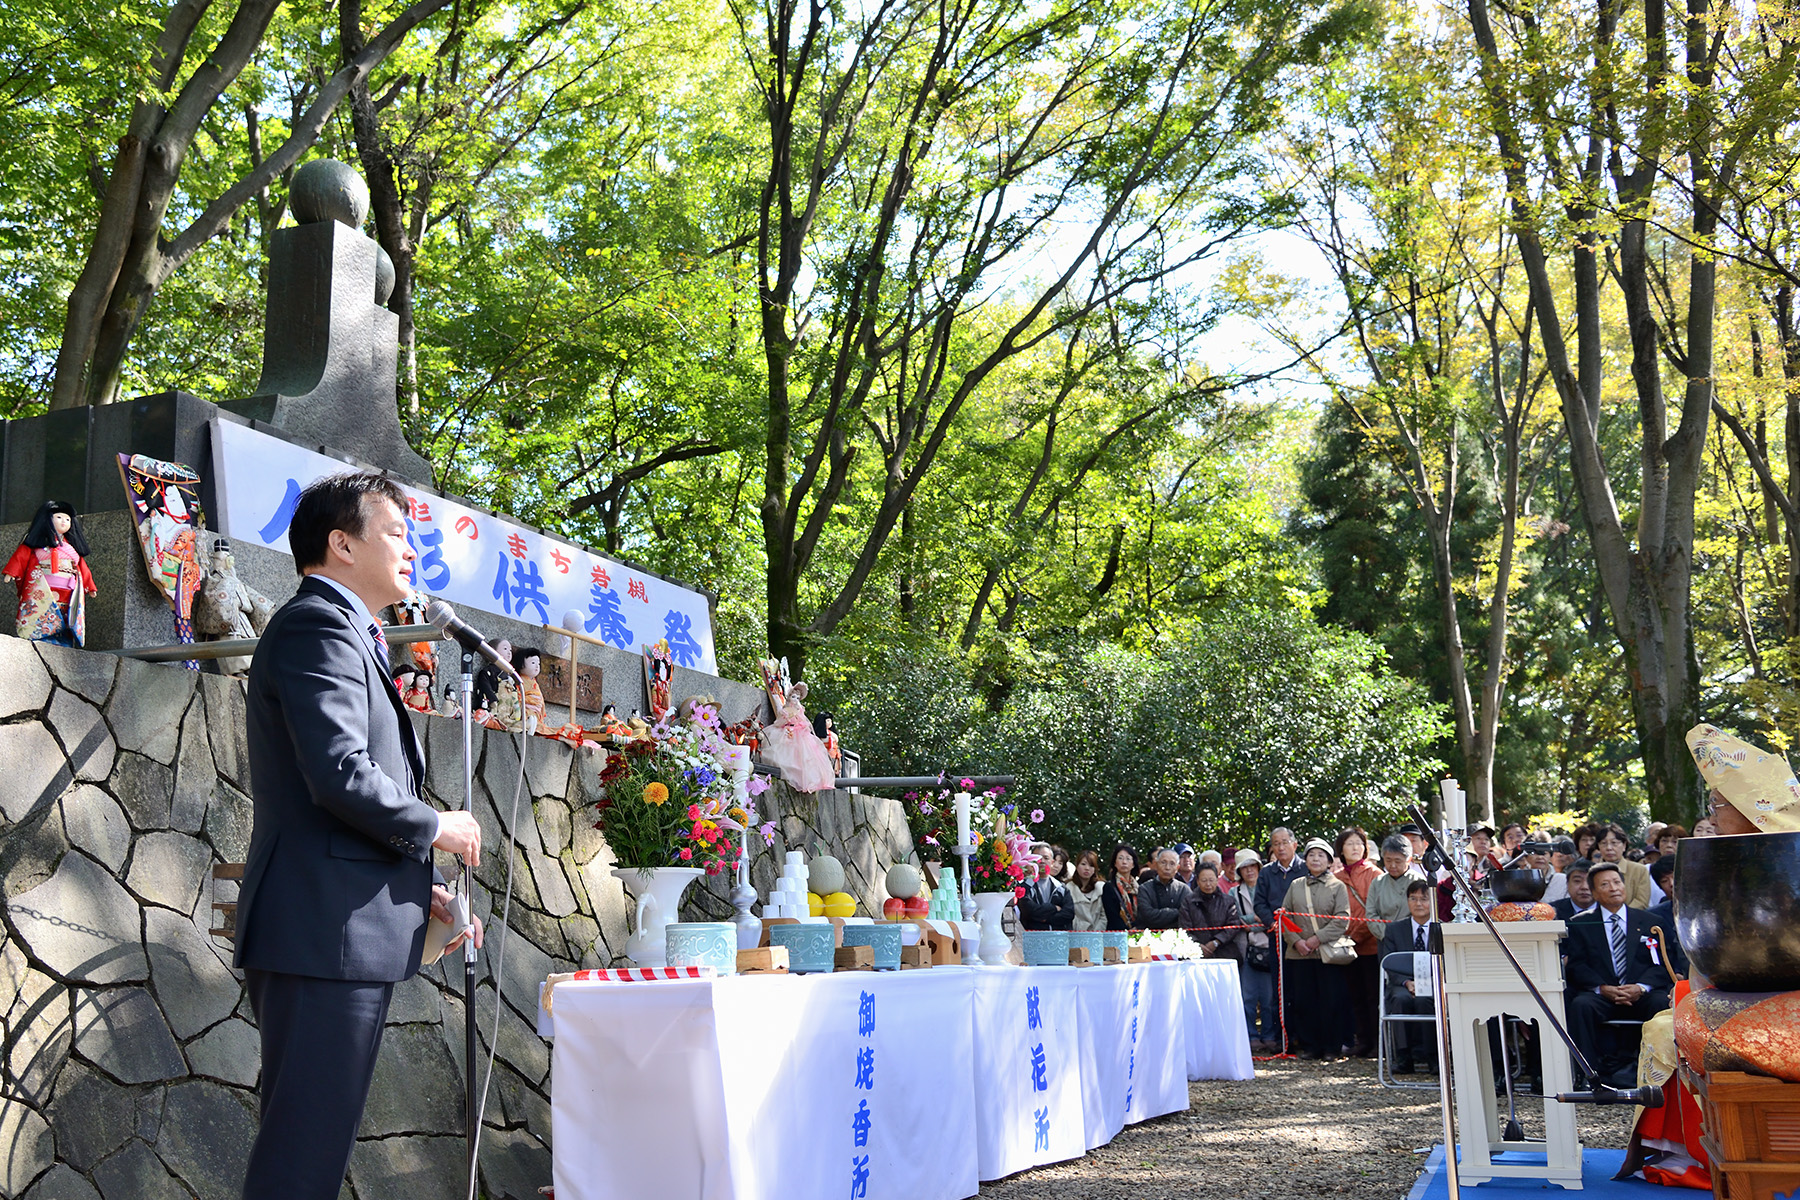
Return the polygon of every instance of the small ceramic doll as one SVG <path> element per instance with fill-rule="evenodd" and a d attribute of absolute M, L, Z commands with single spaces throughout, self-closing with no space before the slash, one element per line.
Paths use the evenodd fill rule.
<path fill-rule="evenodd" d="M 18 592 L 17 631 L 18 637 L 80 648 L 85 642 L 85 598 L 97 595 L 97 589 L 85 560 L 89 552 L 79 521 L 69 504 L 48 500 L 39 510 L 25 536 L 2 572 L 16 582 Z"/>
<path fill-rule="evenodd" d="M 518 647 L 512 651 L 511 662 L 520 679 L 519 700 L 521 708 L 521 720 L 532 718 L 536 728 L 542 729 L 545 725 L 546 709 L 539 680 L 541 669 L 542 650 L 535 647 Z"/>

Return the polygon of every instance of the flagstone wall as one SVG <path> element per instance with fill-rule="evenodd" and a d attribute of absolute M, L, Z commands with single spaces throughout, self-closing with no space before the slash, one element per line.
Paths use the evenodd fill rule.
<path fill-rule="evenodd" d="M 235 885 L 210 880 L 213 863 L 244 861 L 251 823 L 242 683 L 224 677 L 0 638 L 0 1198 L 235 1199 L 256 1123 L 257 1033 L 228 942 L 211 935 L 214 901 L 235 899 Z M 490 913 L 505 882 L 505 835 L 514 832 L 512 935 L 496 982 L 491 942 L 481 961 L 476 1007 L 485 1059 L 499 995 L 498 1063 L 486 1111 L 482 1164 L 486 1195 L 531 1200 L 550 1179 L 550 1045 L 533 1032 L 538 981 L 551 972 L 610 964 L 623 952 L 628 905 L 589 807 L 597 797 L 598 759 L 540 737 L 527 746 L 526 793 L 515 825 L 510 804 L 519 767 L 517 738 L 477 730 L 476 803 L 487 849 L 477 884 L 476 911 Z M 398 985 L 345 1195 L 365 1200 L 456 1194 L 463 1171 L 463 1015 L 461 959 Z M 837 791 L 798 797 L 778 788 L 761 798 L 777 829 L 775 846 L 758 853 L 752 874 L 765 892 L 787 847 L 837 853 L 865 910 L 879 910 L 884 868 L 910 854 L 910 841 L 895 801 Z M 460 726 L 443 718 L 419 716 L 432 800 L 447 808 L 461 804 Z M 727 918 L 729 879 L 720 876 L 690 890 L 686 919 Z M 730 720 L 761 701 L 755 689 L 721 680 L 716 690 Z"/>

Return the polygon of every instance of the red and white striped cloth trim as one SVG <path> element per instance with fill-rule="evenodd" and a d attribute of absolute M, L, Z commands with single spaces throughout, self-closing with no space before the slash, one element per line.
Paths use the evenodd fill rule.
<path fill-rule="evenodd" d="M 676 979 L 713 978 L 717 973 L 716 968 L 711 966 L 587 969 L 577 971 L 567 977 L 569 981 L 591 981 L 624 982 Z"/>

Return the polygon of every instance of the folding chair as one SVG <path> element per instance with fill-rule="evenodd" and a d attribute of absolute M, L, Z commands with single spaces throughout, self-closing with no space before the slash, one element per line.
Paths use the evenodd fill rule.
<path fill-rule="evenodd" d="M 1383 1087 L 1403 1089 L 1438 1089 L 1437 1082 L 1401 1081 L 1391 1073 L 1389 1047 L 1392 1039 L 1398 1031 L 1393 1027 L 1408 1023 L 1436 1023 L 1436 1016 L 1423 1014 L 1390 1014 L 1386 1009 L 1387 983 L 1386 962 L 1403 954 L 1410 959 L 1412 951 L 1390 953 L 1382 958 L 1379 970 L 1380 978 L 1378 992 L 1378 1027 L 1379 1031 L 1377 1060 L 1378 1080 Z M 1439 1070 L 1445 1070 L 1448 1064 L 1439 1063 Z"/>

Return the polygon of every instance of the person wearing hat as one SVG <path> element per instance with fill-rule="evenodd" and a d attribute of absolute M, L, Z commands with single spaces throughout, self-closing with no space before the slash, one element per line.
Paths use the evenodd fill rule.
<path fill-rule="evenodd" d="M 1710 808 L 1707 817 L 1719 836 L 1800 831 L 1800 783 L 1784 755 L 1768 753 L 1711 725 L 1702 724 L 1689 731 L 1686 740 L 1701 775 L 1709 787 Z"/>
<path fill-rule="evenodd" d="M 1542 903 L 1553 904 L 1569 895 L 1567 873 L 1570 866 L 1577 859 L 1574 840 L 1566 835 L 1560 835 L 1551 840 L 1550 865 L 1547 887 Z"/>
<path fill-rule="evenodd" d="M 1284 901 L 1281 928 L 1285 947 L 1286 1013 L 1288 1026 L 1299 1043 L 1302 1059 L 1340 1058 L 1354 1035 L 1350 1020 L 1349 966 L 1324 963 L 1320 948 L 1348 935 L 1350 911 L 1349 889 L 1331 873 L 1332 845 L 1316 836 L 1304 845 L 1304 873 L 1290 884 Z"/>
<path fill-rule="evenodd" d="M 1248 927 L 1244 947 L 1244 960 L 1238 975 L 1252 1053 L 1265 1054 L 1279 1052 L 1278 1014 L 1275 1009 L 1275 966 L 1270 935 L 1256 914 L 1255 892 L 1262 865 L 1261 857 L 1252 849 L 1239 849 L 1236 854 L 1233 868 L 1238 882 L 1229 891 L 1241 922 Z"/>
<path fill-rule="evenodd" d="M 1178 842 L 1173 848 L 1177 855 L 1176 878 L 1191 889 L 1193 885 L 1196 862 L 1193 847 L 1186 842 Z"/>

